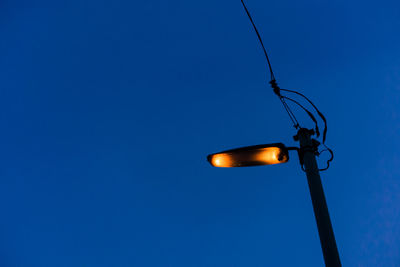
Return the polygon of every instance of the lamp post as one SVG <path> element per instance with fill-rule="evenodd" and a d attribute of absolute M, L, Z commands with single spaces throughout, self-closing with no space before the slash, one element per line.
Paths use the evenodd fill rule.
<path fill-rule="evenodd" d="M 278 143 L 265 145 L 260 145 L 238 148 L 225 151 L 209 155 L 207 158 L 211 165 L 215 167 L 243 167 L 275 164 L 284 163 L 289 160 L 288 150 L 297 150 L 300 162 L 306 173 L 312 202 L 314 213 L 316 220 L 324 260 L 327 267 L 340 267 L 341 263 L 327 206 L 316 160 L 316 155 L 318 151 L 319 142 L 311 138 L 315 131 L 302 128 L 300 128 L 294 139 L 300 142 L 300 147 L 285 147 L 282 143 Z"/>
<path fill-rule="evenodd" d="M 318 144 L 310 138 L 314 131 L 312 131 L 302 128 L 298 132 L 298 133 L 294 138 L 300 142 L 300 147 L 299 154 L 301 163 L 304 163 L 304 166 L 307 177 L 312 203 L 320 240 L 321 246 L 323 253 L 325 264 L 328 267 L 334 267 L 341 266 L 341 264 L 337 247 L 331 222 L 325 197 L 320 177 L 315 154 Z"/>

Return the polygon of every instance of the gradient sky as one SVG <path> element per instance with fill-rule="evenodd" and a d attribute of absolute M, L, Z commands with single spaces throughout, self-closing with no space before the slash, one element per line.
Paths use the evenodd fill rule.
<path fill-rule="evenodd" d="M 105 1 L 101 0 L 35 1 L 5 1 L 0 3 L 0 94 L 1 127 L 0 136 L 0 267 L 107 266 L 170 267 L 213 266 L 324 266 L 306 179 L 293 153 L 288 164 L 250 168 L 224 169 L 212 168 L 206 161 L 206 154 L 231 148 L 265 143 L 282 142 L 289 146 L 297 145 L 291 137 L 296 133 L 279 101 L 267 84 L 269 78 L 261 49 L 239 0 L 203 1 Z M 321 174 L 343 266 L 400 266 L 400 1 L 270 1 L 248 0 L 247 4 L 263 37 L 281 88 L 298 89 L 316 102 L 327 118 L 329 126 L 327 142 L 335 151 L 335 159 L 330 169 Z M 295 110 L 305 127 L 313 125 L 299 110 Z"/>

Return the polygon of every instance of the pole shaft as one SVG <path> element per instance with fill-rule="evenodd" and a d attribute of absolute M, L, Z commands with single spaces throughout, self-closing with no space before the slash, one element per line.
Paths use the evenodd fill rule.
<path fill-rule="evenodd" d="M 325 263 L 325 266 L 330 267 L 341 267 L 341 264 L 337 247 L 331 222 L 320 176 L 318 168 L 315 154 L 313 150 L 313 144 L 311 138 L 310 131 L 306 129 L 299 129 L 298 136 L 300 143 L 300 147 L 309 187 L 312 203 L 318 230 L 322 250 Z"/>

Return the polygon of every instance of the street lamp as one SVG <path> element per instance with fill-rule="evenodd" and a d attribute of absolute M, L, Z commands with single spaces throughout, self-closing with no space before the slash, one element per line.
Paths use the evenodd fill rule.
<path fill-rule="evenodd" d="M 256 33 L 263 50 L 271 76 L 270 84 L 273 89 L 274 93 L 278 96 L 295 127 L 298 131 L 294 138 L 294 140 L 299 142 L 299 147 L 287 147 L 281 143 L 251 146 L 228 150 L 213 154 L 208 155 L 207 159 L 212 166 L 217 167 L 242 167 L 266 165 L 284 163 L 289 160 L 289 150 L 295 150 L 298 152 L 300 164 L 302 168 L 306 173 L 308 183 L 315 217 L 325 264 L 327 267 L 341 267 L 340 259 L 329 214 L 323 189 L 320 176 L 319 171 L 325 170 L 329 167 L 329 163 L 333 158 L 333 152 L 325 144 L 327 129 L 327 123 L 324 116 L 309 98 L 302 94 L 294 90 L 282 89 L 278 86 L 265 48 L 260 35 L 246 6 L 242 0 L 241 1 L 243 6 Z M 290 108 L 286 101 L 292 102 L 306 112 L 309 117 L 315 124 L 315 130 L 301 127 L 295 115 Z M 286 95 L 286 93 L 299 96 L 310 104 L 323 122 L 324 126 L 322 144 L 326 149 L 319 151 L 318 148 L 321 143 L 317 139 L 320 135 L 318 122 L 313 113 L 306 108 L 298 101 Z M 327 161 L 327 167 L 323 169 L 318 168 L 316 157 L 320 155 L 324 151 L 329 151 L 332 157 Z M 315 134 L 316 138 L 312 138 Z"/>
<path fill-rule="evenodd" d="M 322 185 L 316 158 L 316 153 L 318 153 L 318 146 L 321 144 L 315 139 L 310 138 L 316 133 L 312 130 L 300 128 L 294 138 L 295 141 L 299 141 L 300 147 L 287 147 L 281 143 L 277 143 L 265 145 L 258 145 L 238 148 L 224 151 L 208 155 L 207 159 L 210 164 L 215 167 L 242 167 L 266 165 L 284 163 L 289 160 L 288 150 L 295 150 L 298 152 L 300 164 L 306 173 L 312 202 L 322 249 L 326 266 L 333 267 L 337 267 L 341 266 L 339 255 L 330 218 Z"/>

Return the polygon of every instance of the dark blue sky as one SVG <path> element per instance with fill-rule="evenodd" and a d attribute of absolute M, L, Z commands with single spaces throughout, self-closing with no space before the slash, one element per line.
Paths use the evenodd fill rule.
<path fill-rule="evenodd" d="M 2 1 L 0 27 L 1 130 L 0 135 L 0 267 L 22 266 L 43 267 L 66 266 L 172 266 L 323 266 L 323 260 L 305 176 L 299 167 L 296 154 L 287 164 L 255 168 L 219 169 L 210 167 L 206 161 L 207 154 L 225 149 L 248 145 L 279 142 L 292 146 L 295 132 L 279 101 L 267 84 L 268 77 L 262 52 L 239 1 L 134 1 L 71 0 L 67 1 Z M 400 266 L 400 108 L 400 5 L 398 1 L 266 1 L 248 0 L 247 4 L 263 37 L 281 87 L 298 89 L 314 100 L 327 117 L 329 126 L 327 143 L 335 150 L 335 159 L 329 171 L 321 173 L 343 266 Z M 296 111 L 307 127 L 313 125 L 300 111 Z"/>

